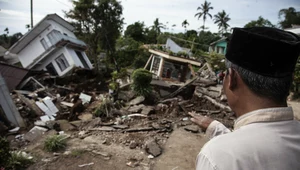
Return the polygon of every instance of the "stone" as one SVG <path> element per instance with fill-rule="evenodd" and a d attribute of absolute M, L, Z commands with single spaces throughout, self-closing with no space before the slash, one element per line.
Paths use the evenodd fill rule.
<path fill-rule="evenodd" d="M 79 119 L 83 121 L 84 121 L 92 120 L 93 119 L 93 115 L 90 113 L 86 113 L 79 115 L 78 118 Z"/>
<path fill-rule="evenodd" d="M 128 125 L 113 125 L 112 127 L 116 129 L 127 129 L 128 127 Z"/>
<path fill-rule="evenodd" d="M 96 127 L 100 125 L 101 123 L 101 118 L 97 117 L 97 118 L 91 120 L 88 124 L 84 126 L 86 130 L 87 129 L 88 129 Z"/>
<path fill-rule="evenodd" d="M 26 133 L 24 137 L 26 140 L 31 142 L 39 139 L 44 133 L 48 131 L 48 129 L 37 126 L 34 126 L 30 131 Z"/>
<path fill-rule="evenodd" d="M 153 159 L 155 157 L 152 155 L 148 155 L 148 156 L 149 159 Z"/>
<path fill-rule="evenodd" d="M 131 149 L 135 149 L 137 147 L 137 143 L 135 141 L 131 141 L 129 145 L 130 150 Z"/>
<path fill-rule="evenodd" d="M 154 113 L 155 108 L 152 106 L 146 106 L 142 108 L 142 110 L 141 114 L 148 115 L 152 113 Z"/>
<path fill-rule="evenodd" d="M 39 120 L 38 120 L 34 122 L 35 127 L 36 126 L 47 127 L 46 124 L 46 122 Z"/>
<path fill-rule="evenodd" d="M 46 127 L 50 129 L 53 129 L 57 131 L 61 131 L 60 126 L 57 122 L 53 121 L 47 121 L 46 123 Z"/>
<path fill-rule="evenodd" d="M 76 127 L 80 127 L 82 125 L 82 121 L 80 120 L 75 121 L 69 122 L 70 124 Z"/>
<path fill-rule="evenodd" d="M 136 105 L 142 103 L 145 99 L 145 97 L 143 96 L 139 96 L 129 102 L 129 105 Z"/>
<path fill-rule="evenodd" d="M 159 156 L 162 152 L 162 150 L 160 146 L 159 146 L 155 140 L 150 140 L 146 142 L 146 152 L 154 156 L 155 157 Z"/>
<path fill-rule="evenodd" d="M 128 111 L 132 113 L 137 113 L 141 112 L 143 107 L 145 107 L 145 105 L 141 104 L 139 105 L 137 105 L 130 107 Z"/>
<path fill-rule="evenodd" d="M 187 131 L 189 131 L 193 133 L 198 133 L 199 131 L 199 127 L 196 125 L 190 125 L 183 128 Z"/>
<path fill-rule="evenodd" d="M 127 102 L 131 100 L 132 98 L 133 100 L 134 95 L 135 95 L 133 91 L 120 91 L 118 94 L 118 98 L 119 100 L 123 100 Z"/>
<path fill-rule="evenodd" d="M 164 97 L 170 95 L 168 94 L 172 94 L 171 93 L 165 90 L 161 89 L 159 91 L 161 97 Z"/>
<path fill-rule="evenodd" d="M 72 125 L 66 120 L 58 120 L 56 121 L 60 126 L 60 130 L 63 131 L 68 131 L 75 130 L 75 127 Z"/>

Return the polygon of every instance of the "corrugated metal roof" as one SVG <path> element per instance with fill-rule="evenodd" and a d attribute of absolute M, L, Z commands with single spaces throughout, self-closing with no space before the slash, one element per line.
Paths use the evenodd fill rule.
<path fill-rule="evenodd" d="M 20 83 L 27 74 L 29 71 L 29 70 L 21 68 L 11 65 L 3 63 L 0 63 L 0 73 L 4 78 L 6 82 L 7 86 L 9 90 L 10 91 L 14 90 L 19 83 Z"/>

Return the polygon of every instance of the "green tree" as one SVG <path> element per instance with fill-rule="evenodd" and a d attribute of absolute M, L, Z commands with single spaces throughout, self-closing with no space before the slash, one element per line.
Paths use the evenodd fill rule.
<path fill-rule="evenodd" d="M 218 12 L 218 14 L 214 15 L 214 20 L 215 22 L 213 23 L 217 24 L 222 35 L 227 32 L 227 29 L 231 26 L 228 23 L 228 21 L 230 21 L 229 15 L 223 10 L 222 12 Z"/>
<path fill-rule="evenodd" d="M 0 45 L 7 49 L 9 48 L 15 43 L 23 36 L 22 33 L 18 32 L 20 33 L 16 33 L 12 35 L 10 35 L 4 34 L 0 35 Z"/>
<path fill-rule="evenodd" d="M 112 56 L 115 51 L 115 46 L 117 38 L 120 36 L 122 28 L 123 22 L 122 13 L 123 9 L 120 3 L 116 0 L 74 0 L 72 1 L 74 8 L 67 12 L 66 11 L 66 16 L 74 21 L 73 24 L 75 27 L 75 33 L 79 38 L 84 40 L 89 46 L 88 55 L 93 59 L 95 63 L 97 69 L 97 56 L 99 52 L 103 50 L 107 52 L 108 56 Z M 116 63 L 113 57 L 112 62 Z M 117 69 L 118 68 L 116 64 Z"/>
<path fill-rule="evenodd" d="M 189 24 L 186 19 L 182 22 L 182 28 L 183 26 L 185 28 L 185 32 L 188 24 L 189 26 Z"/>
<path fill-rule="evenodd" d="M 9 30 L 7 26 L 4 30 L 4 32 L 6 32 L 7 36 L 9 34 Z"/>
<path fill-rule="evenodd" d="M 248 23 L 244 26 L 244 28 L 257 27 L 275 27 L 269 20 L 265 19 L 261 16 L 259 16 L 258 20 L 253 20 Z"/>
<path fill-rule="evenodd" d="M 153 29 L 145 28 L 145 34 L 146 38 L 145 43 L 149 44 L 153 44 L 157 43 L 157 34 L 155 30 Z"/>
<path fill-rule="evenodd" d="M 296 11 L 296 9 L 292 7 L 287 8 L 289 9 L 281 9 L 278 14 L 279 19 L 282 19 L 279 23 L 280 27 L 284 29 L 287 28 L 291 28 L 292 26 L 292 24 L 300 24 L 300 12 L 298 11 Z M 282 18 L 283 15 L 283 19 Z"/>
<path fill-rule="evenodd" d="M 208 2 L 205 0 L 204 4 L 201 4 L 201 6 L 197 8 L 197 12 L 199 10 L 201 11 L 197 13 L 196 12 L 195 17 L 198 17 L 199 20 L 202 16 L 203 20 L 203 25 L 202 27 L 204 32 L 205 26 L 205 22 L 207 18 L 208 15 L 211 19 L 212 17 L 212 15 L 208 12 L 214 8 L 212 7 L 210 2 Z"/>
<path fill-rule="evenodd" d="M 165 29 L 165 25 L 163 25 L 163 24 L 159 22 L 159 18 L 157 18 L 155 19 L 153 24 L 155 25 L 151 26 L 152 29 L 156 31 L 158 37 L 159 34 L 160 36 L 161 30 L 161 29 Z"/>
<path fill-rule="evenodd" d="M 145 33 L 144 26 L 145 26 L 143 22 L 135 22 L 134 24 L 128 25 L 124 33 L 125 37 L 130 37 L 134 39 L 135 41 L 144 42 L 145 42 Z"/>

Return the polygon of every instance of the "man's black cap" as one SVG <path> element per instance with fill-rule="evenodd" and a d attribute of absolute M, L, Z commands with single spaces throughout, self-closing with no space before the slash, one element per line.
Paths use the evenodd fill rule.
<path fill-rule="evenodd" d="M 300 37 L 293 33 L 281 30 L 276 28 L 262 27 L 254 27 L 252 28 L 233 28 L 233 33 L 229 40 L 227 48 L 226 58 L 231 62 L 243 68 L 261 75 L 271 77 L 277 78 L 289 76 L 294 72 L 295 66 L 298 58 L 300 54 Z"/>

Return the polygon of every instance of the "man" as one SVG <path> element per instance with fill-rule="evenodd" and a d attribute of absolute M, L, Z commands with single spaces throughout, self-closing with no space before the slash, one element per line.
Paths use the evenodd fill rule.
<path fill-rule="evenodd" d="M 288 107 L 286 101 L 292 81 L 295 65 L 300 52 L 300 39 L 297 35 L 274 28 L 256 27 L 254 28 L 235 28 L 229 42 L 226 57 L 226 64 L 227 70 L 223 82 L 223 88 L 228 100 L 228 104 L 237 117 L 234 127 L 234 131 L 232 132 L 219 122 L 209 118 L 190 113 L 193 118 L 191 120 L 206 130 L 206 134 L 211 139 L 202 149 L 197 158 L 196 170 L 240 170 L 244 169 L 267 170 L 300 170 L 300 122 L 294 120 L 292 108 Z"/>

